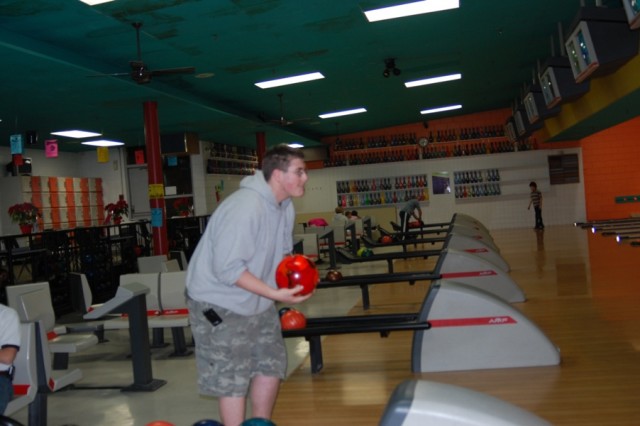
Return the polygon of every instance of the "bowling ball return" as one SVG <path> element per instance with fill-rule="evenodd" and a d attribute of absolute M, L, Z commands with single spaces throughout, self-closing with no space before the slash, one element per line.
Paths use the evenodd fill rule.
<path fill-rule="evenodd" d="M 385 338 L 391 331 L 413 331 L 411 366 L 413 372 L 429 372 L 555 365 L 560 364 L 560 352 L 539 328 L 520 311 L 502 299 L 492 294 L 465 284 L 443 280 L 437 280 L 432 283 L 418 312 L 377 315 L 307 318 L 307 328 L 282 332 L 285 338 L 302 337 L 309 343 L 312 374 L 320 372 L 324 365 L 321 337 L 327 335 L 376 332 Z"/>
<path fill-rule="evenodd" d="M 417 257 L 438 257 L 435 268 L 430 273 L 434 276 L 470 285 L 492 293 L 510 303 L 526 301 L 526 296 L 522 289 L 515 283 L 508 273 L 493 263 L 475 254 L 450 248 L 445 249 L 377 254 L 367 257 L 361 257 L 355 256 L 347 250 L 338 250 L 341 255 L 350 257 L 353 262 L 365 262 L 387 260 L 389 275 L 395 275 L 393 268 L 393 261 L 399 259 L 407 259 Z M 362 282 L 356 283 L 352 285 L 366 285 Z M 351 277 L 343 277 L 342 282 Z"/>
<path fill-rule="evenodd" d="M 307 326 L 303 329 L 289 330 L 283 331 L 283 337 L 287 338 L 296 337 L 304 337 L 309 344 L 311 364 L 311 373 L 319 373 L 324 366 L 321 340 L 322 336 L 341 334 L 368 333 L 380 333 L 381 337 L 387 337 L 391 331 L 409 331 L 430 329 L 430 325 L 427 321 L 418 322 L 418 315 L 414 313 L 404 314 L 399 314 L 351 316 L 316 318 L 307 318 Z"/>
<path fill-rule="evenodd" d="M 419 425 L 442 426 L 475 426 L 480 425 L 503 426 L 552 426 L 549 422 L 521 408 L 486 394 L 453 385 L 423 380 L 406 380 L 398 385 L 391 396 L 379 424 L 381 426 L 402 426 Z"/>
<path fill-rule="evenodd" d="M 417 244 L 419 239 L 444 237 L 453 233 L 467 236 L 474 239 L 480 240 L 494 251 L 500 253 L 499 249 L 493 240 L 489 232 L 480 226 L 466 223 L 453 223 L 446 227 L 433 229 L 426 228 L 413 228 L 405 233 L 401 232 L 398 224 L 391 222 L 395 230 L 394 232 L 389 231 L 381 227 L 377 227 L 382 236 L 390 236 L 395 240 L 403 240 L 407 245 L 412 244 Z M 437 237 L 428 237 L 434 233 Z"/>
<path fill-rule="evenodd" d="M 425 238 L 415 239 L 408 242 L 405 240 L 395 241 L 388 244 L 380 243 L 369 237 L 363 235 L 361 239 L 364 245 L 370 248 L 391 247 L 403 246 L 403 251 L 406 251 L 406 246 L 412 244 L 433 244 L 442 243 L 438 249 L 442 250 L 450 248 L 474 254 L 496 265 L 506 272 L 510 272 L 510 266 L 502 256 L 482 240 L 470 236 L 452 232 L 443 237 Z"/>
<path fill-rule="evenodd" d="M 347 264 L 352 263 L 376 261 L 382 260 L 387 261 L 389 274 L 394 272 L 393 263 L 394 260 L 403 259 L 408 259 L 420 257 L 426 259 L 432 256 L 440 254 L 441 250 L 428 250 L 404 252 L 396 252 L 380 254 L 373 254 L 366 256 L 359 256 L 348 249 L 341 247 L 335 249 L 342 262 Z"/>
<path fill-rule="evenodd" d="M 369 285 L 384 284 L 407 283 L 413 285 L 418 281 L 432 281 L 441 277 L 432 271 L 425 272 L 406 272 L 387 274 L 389 273 L 345 276 L 338 280 L 325 280 L 318 282 L 317 289 L 328 289 L 340 287 L 346 287 L 359 286 L 361 290 L 363 309 L 366 310 L 370 308 L 370 300 Z"/>

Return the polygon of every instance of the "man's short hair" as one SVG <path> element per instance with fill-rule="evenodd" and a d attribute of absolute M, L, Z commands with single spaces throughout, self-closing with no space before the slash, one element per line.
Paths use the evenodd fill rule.
<path fill-rule="evenodd" d="M 279 144 L 268 150 L 265 154 L 262 163 L 262 170 L 265 180 L 269 181 L 274 170 L 277 169 L 286 172 L 290 163 L 293 158 L 298 158 L 304 161 L 304 154 L 301 149 L 292 148 L 285 144 Z"/>

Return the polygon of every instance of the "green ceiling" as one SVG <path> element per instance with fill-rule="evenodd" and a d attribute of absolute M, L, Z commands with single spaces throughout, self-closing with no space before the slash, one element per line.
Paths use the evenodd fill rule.
<path fill-rule="evenodd" d="M 460 9 L 376 23 L 367 23 L 362 10 L 389 5 L 390 0 L 120 0 L 92 7 L 75 0 L 0 0 L 0 77 L 3 81 L 0 102 L 0 145 L 8 145 L 10 134 L 36 130 L 40 148 L 51 131 L 72 128 L 101 131 L 106 138 L 122 140 L 129 146 L 144 146 L 143 102 L 157 101 L 161 133 L 197 132 L 203 140 L 254 147 L 256 132 L 265 132 L 268 144 L 297 141 L 312 145 L 324 137 L 508 107 L 522 95 L 524 85 L 530 82 L 537 62 L 551 56 L 551 43 L 558 45 L 558 23 L 567 30 L 580 8 L 578 0 L 462 0 Z M 153 70 L 194 65 L 196 75 L 155 76 L 149 84 L 139 85 L 129 78 L 94 75 L 129 72 L 129 61 L 137 57 L 133 22 L 143 22 L 141 37 L 142 59 Z M 286 87 L 262 90 L 254 82 L 313 71 L 322 71 L 326 79 Z M 462 80 L 406 90 L 404 81 L 461 71 Z M 317 118 L 319 113 L 365 106 L 367 114 L 324 120 Z M 463 104 L 462 110 L 421 117 L 419 110 L 454 103 Z M 603 114 L 602 124 L 595 118 L 578 133 L 592 132 L 620 116 L 613 110 Z M 402 75 L 383 78 L 384 59 L 394 57 Z M 61 150 L 84 150 L 73 140 L 59 138 Z M 284 118 L 294 123 L 281 127 L 279 93 L 283 95 Z M 199 73 L 215 73 L 212 78 L 196 78 Z M 607 5 L 620 7 L 619 1 L 608 1 Z"/>

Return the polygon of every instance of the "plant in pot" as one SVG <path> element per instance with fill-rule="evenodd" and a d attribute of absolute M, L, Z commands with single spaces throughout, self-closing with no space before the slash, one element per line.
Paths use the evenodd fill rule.
<path fill-rule="evenodd" d="M 173 203 L 173 207 L 175 210 L 177 215 L 184 217 L 186 217 L 190 215 L 191 211 L 191 207 L 189 201 L 189 199 L 185 197 L 183 197 L 176 199 Z"/>
<path fill-rule="evenodd" d="M 110 203 L 105 206 L 105 211 L 107 211 L 108 215 L 105 221 L 106 223 L 112 222 L 117 225 L 121 223 L 123 219 L 123 215 L 128 216 L 128 204 L 122 195 L 121 195 L 116 203 Z"/>
<path fill-rule="evenodd" d="M 31 233 L 33 226 L 37 221 L 40 214 L 39 210 L 31 203 L 26 202 L 13 205 L 9 207 L 8 212 L 13 222 L 18 224 L 23 234 Z"/>

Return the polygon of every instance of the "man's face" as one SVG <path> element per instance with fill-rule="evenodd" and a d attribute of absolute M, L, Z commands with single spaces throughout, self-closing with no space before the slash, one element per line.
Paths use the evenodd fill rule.
<path fill-rule="evenodd" d="M 290 163 L 286 172 L 282 173 L 282 188 L 288 197 L 302 197 L 305 192 L 305 184 L 308 178 L 304 161 L 298 158 L 294 158 Z"/>

